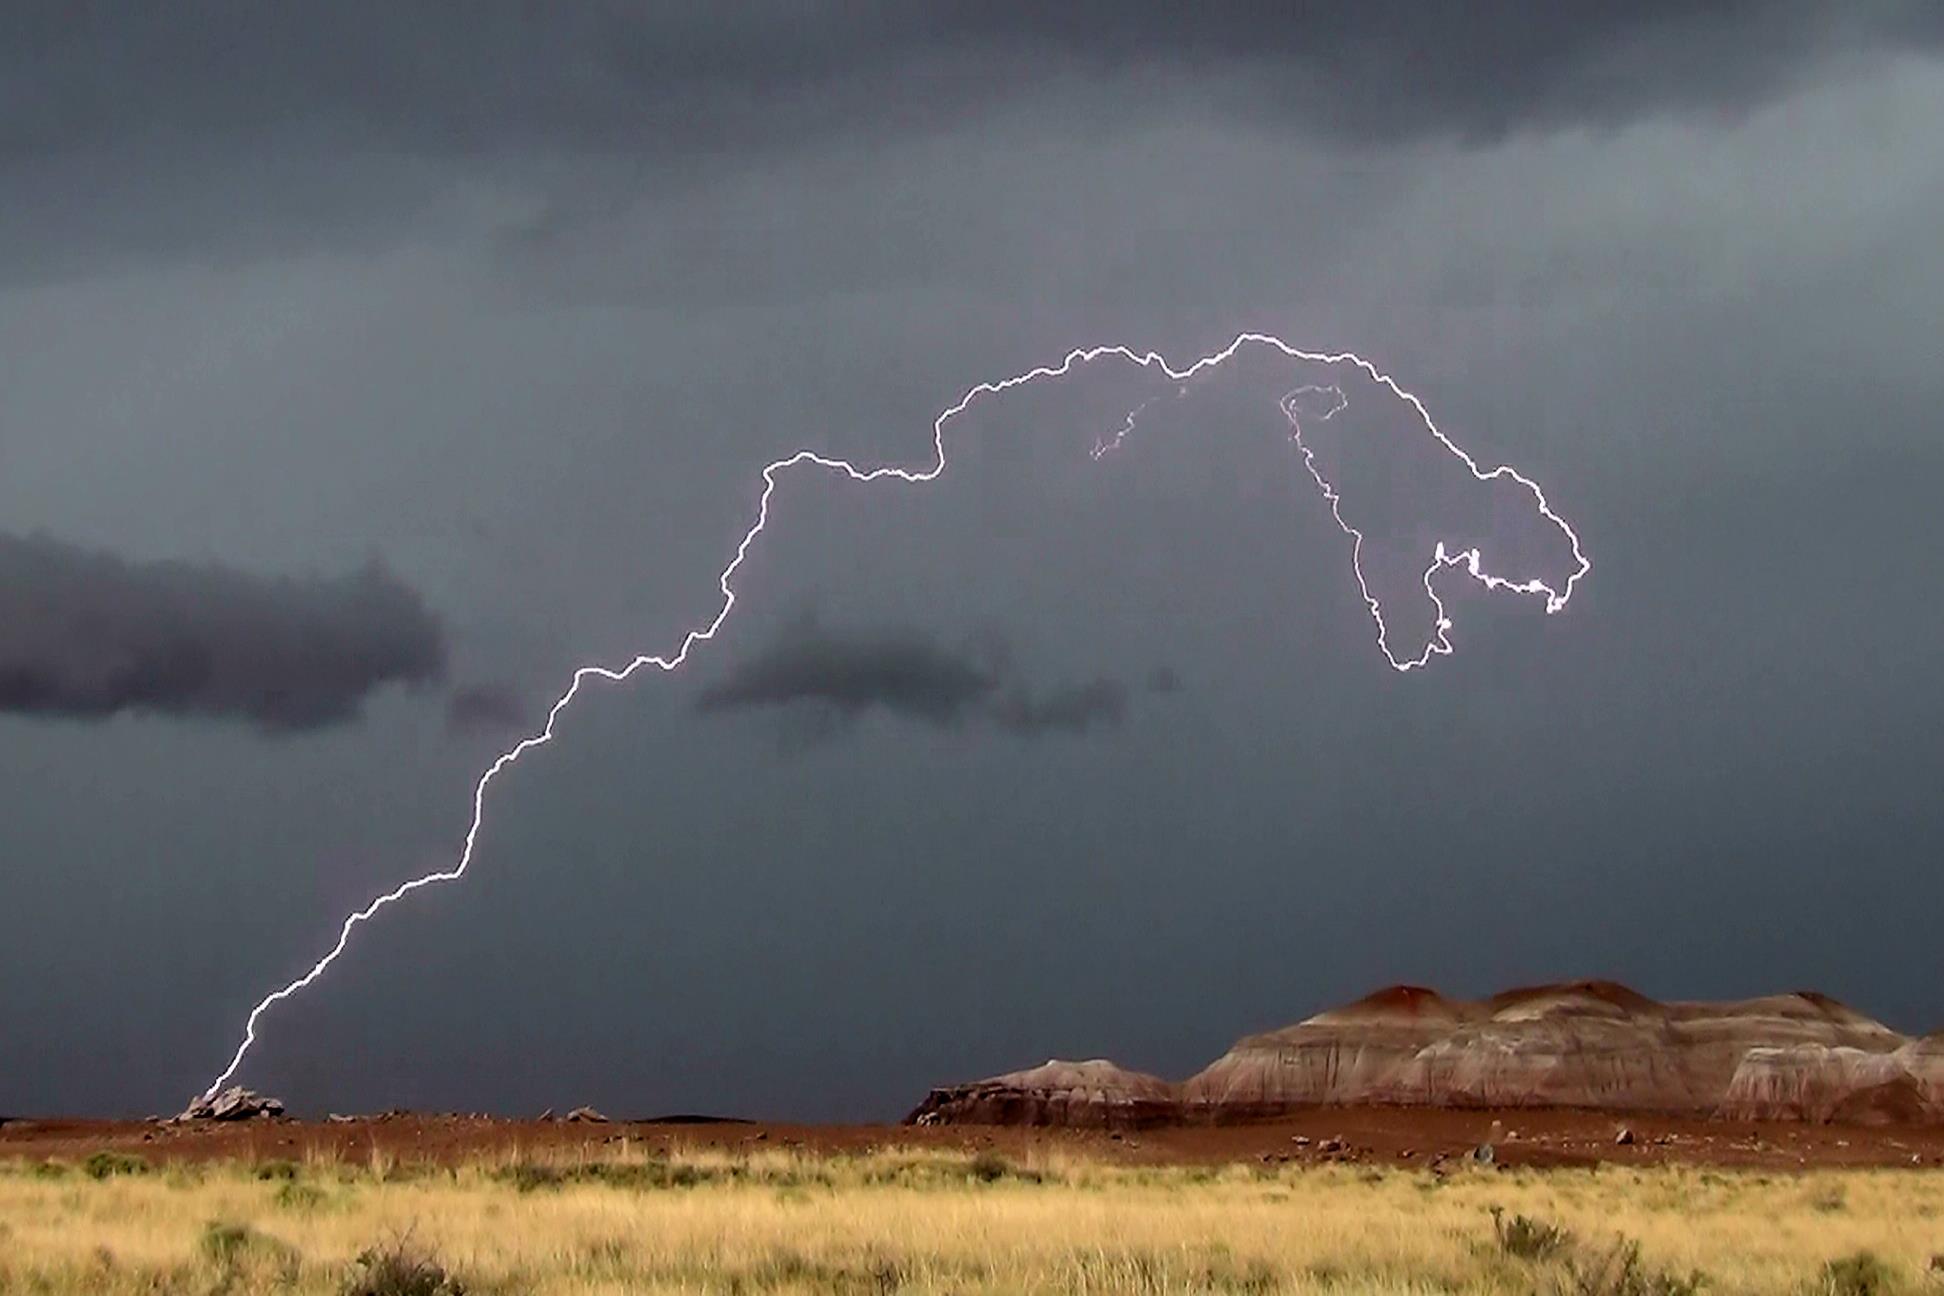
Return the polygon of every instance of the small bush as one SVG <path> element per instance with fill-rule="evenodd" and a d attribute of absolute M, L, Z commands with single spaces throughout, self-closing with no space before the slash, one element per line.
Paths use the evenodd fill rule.
<path fill-rule="evenodd" d="M 119 1175 L 137 1175 L 147 1173 L 151 1168 L 148 1162 L 140 1156 L 104 1151 L 91 1154 L 83 1163 L 82 1169 L 91 1179 L 102 1180 Z"/>
<path fill-rule="evenodd" d="M 558 1167 L 522 1162 L 503 1172 L 501 1177 L 512 1184 L 521 1193 L 560 1187 L 567 1181 L 567 1173 Z"/>
<path fill-rule="evenodd" d="M 1610 1251 L 1595 1254 L 1583 1261 L 1568 1261 L 1567 1272 L 1572 1291 L 1578 1296 L 1695 1296 L 1706 1287 L 1706 1277 L 1697 1270 L 1685 1276 L 1650 1270 L 1642 1265 L 1639 1242 L 1620 1238 Z"/>
<path fill-rule="evenodd" d="M 1572 1239 L 1568 1230 L 1520 1213 L 1507 1220 L 1502 1208 L 1494 1206 L 1490 1211 L 1497 1243 L 1502 1252 L 1522 1260 L 1537 1262 L 1549 1259 L 1564 1251 Z"/>
<path fill-rule="evenodd" d="M 600 1162 L 572 1167 L 523 1162 L 499 1171 L 495 1177 L 522 1192 L 556 1189 L 572 1184 L 595 1183 L 612 1187 L 642 1190 L 673 1188 L 689 1188 L 721 1180 L 740 1180 L 746 1176 L 746 1168 L 734 1165 L 718 1168 L 653 1159 L 643 1162 Z"/>
<path fill-rule="evenodd" d="M 254 1177 L 260 1181 L 277 1181 L 286 1182 L 296 1180 L 299 1176 L 299 1168 L 294 1162 L 287 1160 L 269 1160 L 257 1164 L 254 1168 Z"/>
<path fill-rule="evenodd" d="M 1847 1205 L 1846 1189 L 1839 1183 L 1833 1183 L 1820 1188 L 1809 1197 L 1809 1204 L 1814 1210 L 1824 1213 L 1836 1213 L 1844 1211 Z"/>
<path fill-rule="evenodd" d="M 412 1245 L 409 1238 L 398 1238 L 384 1245 L 367 1249 L 357 1257 L 342 1289 L 343 1296 L 463 1296 L 464 1287 L 432 1258 Z"/>
<path fill-rule="evenodd" d="M 993 1183 L 1005 1178 L 1011 1171 L 1012 1167 L 1006 1159 L 998 1154 L 989 1150 L 978 1153 L 968 1164 L 967 1171 L 975 1179 L 983 1183 Z"/>
<path fill-rule="evenodd" d="M 295 1181 L 280 1184 L 274 1198 L 275 1204 L 282 1209 L 304 1212 L 314 1210 L 326 1203 L 325 1191 L 316 1185 Z"/>
<path fill-rule="evenodd" d="M 198 1247 L 204 1258 L 221 1268 L 231 1268 L 251 1246 L 256 1236 L 246 1224 L 212 1220 L 206 1224 Z"/>
<path fill-rule="evenodd" d="M 966 1167 L 966 1173 L 977 1182 L 989 1184 L 1009 1179 L 1030 1183 L 1042 1182 L 1043 1177 L 1039 1172 L 1017 1166 L 996 1152 L 985 1149 L 973 1157 Z"/>
<path fill-rule="evenodd" d="M 1887 1296 L 1902 1289 L 1902 1284 L 1895 1270 L 1868 1250 L 1861 1250 L 1850 1255 L 1829 1261 L 1822 1269 L 1817 1293 L 1829 1296 Z"/>

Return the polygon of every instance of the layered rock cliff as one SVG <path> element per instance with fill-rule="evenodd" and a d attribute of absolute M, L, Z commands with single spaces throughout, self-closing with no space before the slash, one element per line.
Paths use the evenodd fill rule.
<path fill-rule="evenodd" d="M 1796 993 L 1740 1001 L 1661 1003 L 1610 981 L 1515 989 L 1482 1001 L 1454 1000 L 1422 987 L 1396 986 L 1285 1028 L 1244 1038 L 1205 1069 L 1178 1085 L 1101 1062 L 1059 1063 L 932 1092 L 910 1119 L 931 1122 L 1114 1125 L 1261 1119 L 1311 1107 L 1360 1105 L 1455 1108 L 1569 1108 L 1805 1121 L 1944 1123 L 1944 1033 L 1913 1040 L 1820 994 Z"/>
<path fill-rule="evenodd" d="M 1153 1075 L 1129 1071 L 1104 1060 L 1074 1062 L 1050 1060 L 1041 1066 L 963 1085 L 934 1089 L 906 1121 L 916 1124 L 953 1123 L 1051 1125 L 1091 1128 L 1132 1128 L 1180 1120 L 1178 1087 Z"/>

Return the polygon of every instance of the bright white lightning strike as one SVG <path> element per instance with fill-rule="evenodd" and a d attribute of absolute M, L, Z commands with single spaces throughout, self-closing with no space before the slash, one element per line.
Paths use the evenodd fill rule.
<path fill-rule="evenodd" d="M 1459 568 L 1488 589 L 1543 596 L 1548 614 L 1565 608 L 1575 584 L 1591 569 L 1576 533 L 1550 506 L 1538 484 L 1505 464 L 1487 471 L 1437 427 L 1420 400 L 1364 359 L 1348 352 L 1334 354 L 1305 352 L 1267 334 L 1244 332 L 1222 349 L 1177 370 L 1160 353 L 1113 345 L 1071 350 L 1057 366 L 1044 366 L 970 388 L 934 420 L 934 461 L 923 470 L 884 465 L 864 470 L 847 461 L 804 449 L 766 465 L 756 516 L 717 579 L 722 601 L 711 621 L 688 632 L 671 655 L 640 655 L 620 668 L 593 665 L 577 668 L 568 687 L 549 708 L 543 728 L 495 758 L 475 785 L 471 821 L 456 865 L 411 879 L 382 894 L 345 918 L 335 944 L 302 976 L 266 996 L 249 1012 L 243 1037 L 230 1062 L 204 1093 L 212 1096 L 234 1077 L 257 1040 L 257 1024 L 269 1009 L 315 983 L 345 951 L 353 931 L 385 907 L 422 888 L 462 879 L 473 861 L 483 819 L 487 791 L 497 777 L 529 751 L 553 741 L 557 721 L 591 678 L 621 683 L 650 665 L 668 673 L 682 665 L 696 646 L 714 638 L 738 602 L 733 579 L 767 525 L 780 474 L 806 463 L 863 484 L 887 478 L 916 484 L 936 480 L 946 469 L 945 426 L 978 399 L 1043 379 L 1059 378 L 1104 356 L 1123 359 L 1145 369 L 1160 369 L 1185 392 L 1188 380 L 1227 361 L 1247 344 L 1271 347 L 1291 359 L 1330 365 L 1351 363 L 1414 409 L 1430 434 L 1480 482 L 1510 479 L 1529 491 L 1540 514 L 1566 535 L 1577 567 L 1557 591 L 1538 578 L 1518 582 L 1486 572 L 1478 548 L 1455 550 L 1438 541 L 1422 580 L 1436 612 L 1435 634 L 1416 657 L 1398 657 L 1391 649 L 1380 603 L 1370 590 L 1362 569 L 1363 533 L 1343 519 L 1338 491 L 1317 467 L 1312 449 L 1304 443 L 1294 404 L 1299 395 L 1333 394 L 1337 401 L 1321 418 L 1327 421 L 1346 406 L 1340 388 L 1305 385 L 1283 396 L 1280 406 L 1291 427 L 1291 437 L 1340 528 L 1351 538 L 1353 572 L 1377 629 L 1377 644 L 1391 666 L 1401 672 L 1425 666 L 1433 655 L 1450 654 L 1450 620 L 1431 583 L 1443 568 Z M 1111 439 L 1094 445 L 1095 459 L 1118 447 L 1150 400 L 1130 412 L 1122 429 Z"/>

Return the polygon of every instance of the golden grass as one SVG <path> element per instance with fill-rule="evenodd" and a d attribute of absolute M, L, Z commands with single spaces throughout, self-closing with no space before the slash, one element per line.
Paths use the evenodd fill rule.
<path fill-rule="evenodd" d="M 222 1165 L 127 1172 L 128 1167 L 0 1166 L 0 1292 L 343 1292 L 367 1248 L 404 1238 L 472 1292 L 1172 1292 L 1491 1293 L 1572 1292 L 1620 1234 L 1640 1243 L 1641 1276 L 1704 1273 L 1710 1293 L 1842 1292 L 1822 1274 L 1826 1262 L 1867 1250 L 1881 1259 L 1890 1290 L 1944 1292 L 1929 1266 L 1944 1246 L 1944 1174 L 1914 1170 L 1771 1175 L 1681 1169 L 1460 1173 L 1441 1181 L 1424 1172 L 1282 1167 L 1130 1169 L 1053 1156 L 1010 1167 L 988 1159 L 903 1150 L 848 1157 L 679 1151 L 663 1158 L 622 1151 L 602 1160 L 492 1160 L 452 1170 L 370 1164 Z M 1562 1227 L 1572 1240 L 1547 1259 L 1508 1255 L 1493 1228 L 1492 1207 Z M 1643 1296 L 1680 1287 L 1608 1287 L 1594 1289 Z"/>

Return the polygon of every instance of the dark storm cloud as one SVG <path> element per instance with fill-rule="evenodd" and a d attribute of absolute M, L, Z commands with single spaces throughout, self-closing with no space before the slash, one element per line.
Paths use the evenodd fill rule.
<path fill-rule="evenodd" d="M 678 146 L 733 126 L 772 137 L 871 120 L 886 112 L 1003 100 L 1021 80 L 1055 68 L 1110 75 L 1153 69 L 1207 76 L 1211 84 L 1246 75 L 1246 97 L 1318 108 L 1323 128 L 1354 133 L 1496 132 L 1528 121 L 1622 116 L 1658 105 L 1743 104 L 1773 92 L 1826 56 L 1937 43 L 1944 19 L 1928 0 L 1886 0 L 1842 6 L 1791 0 L 1706 6 L 1660 3 L 1537 6 L 1505 0 L 1459 6 L 1388 2 L 1304 6 L 969 3 L 605 3 L 548 7 L 514 3 L 265 6 L 235 1 L 158 9 L 69 3 L 17 7 L 6 21 L 1 139 L 13 159 L 131 136 L 170 146 L 173 132 L 213 132 L 215 148 L 272 125 L 370 148 L 442 153 L 477 149 Z"/>
<path fill-rule="evenodd" d="M 703 691 L 699 704 L 703 710 L 714 711 L 780 706 L 805 702 L 823 704 L 850 718 L 874 708 L 941 727 L 959 724 L 1000 685 L 996 673 L 940 646 L 931 638 L 914 631 L 898 630 L 852 635 L 833 635 L 809 619 L 796 623 L 767 648 L 740 666 L 727 679 Z"/>
<path fill-rule="evenodd" d="M 442 627 L 416 593 L 378 564 L 339 578 L 272 578 L 209 564 L 134 561 L 45 538 L 0 536 L 0 712 L 94 720 L 127 711 L 249 721 L 269 732 L 313 729 L 353 719 L 367 695 L 386 682 L 428 682 L 443 673 L 446 652 Z"/>
<path fill-rule="evenodd" d="M 447 711 L 447 726 L 455 732 L 500 731 L 521 727 L 526 723 L 527 713 L 517 691 L 510 686 L 498 683 L 479 683 L 456 688 L 448 700 Z"/>
<path fill-rule="evenodd" d="M 58 274 L 91 247 L 144 256 L 197 252 L 241 257 L 289 246 L 351 245 L 450 204 L 480 160 L 493 160 L 492 183 L 587 194 L 587 162 L 608 162 L 609 203 L 677 188 L 698 168 L 757 166 L 765 157 L 825 140 L 950 127 L 991 109 L 1133 122 L 1169 108 L 1215 114 L 1276 131 L 1362 142 L 1440 135 L 1483 141 L 1528 127 L 1616 123 L 1661 110 L 1742 110 L 1830 69 L 1900 49 L 1935 51 L 1944 35 L 1944 9 L 1922 0 L 1833 5 L 1798 0 L 1694 6 L 1350 3 L 1267 12 L 1262 5 L 701 3 L 475 4 L 263 6 L 234 0 L 193 6 L 20 5 L 0 20 L 0 245 L 12 247 L 15 273 Z"/>
<path fill-rule="evenodd" d="M 769 646 L 702 693 L 697 706 L 706 712 L 812 704 L 846 725 L 873 708 L 944 729 L 982 720 L 1013 736 L 1032 738 L 1051 733 L 1084 734 L 1098 725 L 1118 724 L 1126 712 L 1130 690 L 1120 681 L 1107 677 L 1037 692 L 1019 676 L 1009 644 L 989 632 L 963 652 L 945 648 L 929 635 L 906 629 L 833 634 L 808 617 L 793 624 Z M 835 726 L 815 725 L 806 736 L 827 737 Z"/>

